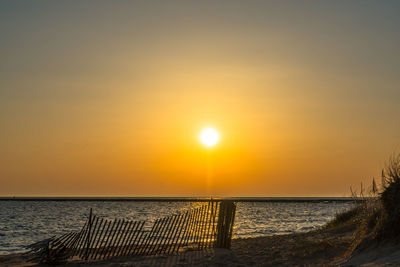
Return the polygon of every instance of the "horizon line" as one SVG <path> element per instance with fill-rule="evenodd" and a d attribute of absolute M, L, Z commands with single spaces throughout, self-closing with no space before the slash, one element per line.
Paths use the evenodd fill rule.
<path fill-rule="evenodd" d="M 304 201 L 354 201 L 354 197 L 329 197 L 325 196 L 315 197 L 317 196 L 309 197 L 300 196 L 292 197 L 285 196 L 279 197 L 211 197 L 144 197 L 109 197 L 99 196 L 95 197 L 91 196 L 84 196 L 82 197 L 74 196 L 18 196 L 12 197 L 0 196 L 0 201 L 69 201 L 152 201 L 156 202 L 171 201 L 193 202 L 212 201 L 230 200 L 238 202 L 265 202 Z"/>

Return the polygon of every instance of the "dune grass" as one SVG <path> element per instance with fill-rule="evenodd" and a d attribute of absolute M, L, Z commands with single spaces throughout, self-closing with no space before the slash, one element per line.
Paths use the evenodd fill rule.
<path fill-rule="evenodd" d="M 340 227 L 354 227 L 353 243 L 350 249 L 352 251 L 362 250 L 365 248 L 389 242 L 400 243 L 400 154 L 391 157 L 382 171 L 381 184 L 378 188 L 374 178 L 370 190 L 366 193 L 362 186 L 360 192 L 357 193 L 351 189 L 352 194 L 357 204 L 351 209 L 340 213 L 330 222 L 326 225 L 326 229 L 330 229 Z"/>

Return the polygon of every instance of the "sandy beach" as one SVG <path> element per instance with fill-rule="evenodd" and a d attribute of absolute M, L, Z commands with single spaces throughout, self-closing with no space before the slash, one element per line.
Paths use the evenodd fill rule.
<path fill-rule="evenodd" d="M 378 247 L 372 247 L 357 253 L 351 253 L 350 249 L 353 238 L 354 230 L 345 227 L 313 231 L 306 233 L 282 235 L 255 238 L 237 239 L 232 240 L 232 249 L 212 249 L 200 251 L 188 251 L 175 255 L 168 255 L 141 257 L 126 257 L 100 261 L 86 262 L 74 261 L 59 266 L 340 266 L 400 266 L 400 247 L 395 245 L 387 244 Z M 20 254 L 0 256 L 0 266 L 41 266 L 30 262 Z"/>

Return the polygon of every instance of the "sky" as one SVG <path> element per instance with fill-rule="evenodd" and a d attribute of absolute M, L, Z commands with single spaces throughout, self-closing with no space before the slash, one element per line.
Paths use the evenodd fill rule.
<path fill-rule="evenodd" d="M 0 9 L 0 196 L 349 196 L 349 187 L 359 188 L 360 184 L 369 185 L 373 176 L 378 178 L 389 156 L 400 151 L 400 1 L 166 1 L 1 1 Z M 220 142 L 210 149 L 199 143 L 200 131 L 207 127 L 213 127 L 220 132 Z"/>

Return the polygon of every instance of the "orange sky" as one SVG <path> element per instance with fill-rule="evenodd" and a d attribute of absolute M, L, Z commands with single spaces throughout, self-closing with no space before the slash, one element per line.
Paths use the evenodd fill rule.
<path fill-rule="evenodd" d="M 0 59 L 0 196 L 344 196 L 349 194 L 349 187 L 370 182 L 373 176 L 377 177 L 387 158 L 399 148 L 400 132 L 400 88 L 400 63 L 399 3 L 389 1 L 384 5 L 367 1 L 362 4 L 309 2 L 305 5 L 251 1 L 191 2 L 183 1 L 137 2 L 113 4 L 99 1 L 95 3 L 28 3 L 21 5 L 8 1 L 0 3 Z M 221 139 L 218 145 L 210 149 L 203 147 L 198 139 L 201 129 L 211 125 L 220 131 Z"/>

